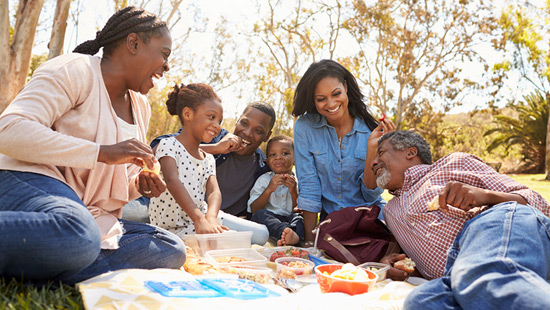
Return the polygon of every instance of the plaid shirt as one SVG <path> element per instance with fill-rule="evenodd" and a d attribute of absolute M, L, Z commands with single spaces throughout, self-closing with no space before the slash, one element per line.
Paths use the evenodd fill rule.
<path fill-rule="evenodd" d="M 498 173 L 476 156 L 464 153 L 453 153 L 437 161 L 431 165 L 419 165 L 409 168 L 405 173 L 403 188 L 392 193 L 395 197 L 391 199 L 383 210 L 385 220 L 405 253 L 416 263 L 416 267 L 424 277 L 431 279 L 443 276 L 447 257 L 447 252 L 459 232 L 467 221 L 486 208 L 473 212 L 466 212 L 449 206 L 449 212 L 437 211 L 428 212 L 427 203 L 440 193 L 449 181 L 457 181 L 477 187 L 494 191 L 518 194 L 527 200 L 528 204 L 542 211 L 546 216 L 550 216 L 550 204 L 537 193 L 507 176 Z"/>

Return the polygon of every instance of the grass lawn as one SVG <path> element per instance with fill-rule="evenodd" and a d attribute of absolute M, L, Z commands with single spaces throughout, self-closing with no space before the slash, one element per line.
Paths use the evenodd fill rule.
<path fill-rule="evenodd" d="M 18 280 L 12 279 L 0 278 L 0 309 L 26 310 L 45 309 L 43 310 L 76 309 L 84 309 L 82 298 L 78 290 L 73 286 L 64 285 L 56 288 L 47 285 L 43 287 L 37 287 L 33 285 L 28 285 Z"/>
<path fill-rule="evenodd" d="M 21 281 L 0 278 L 0 310 L 9 309 L 17 310 L 52 309 L 84 309 L 81 296 L 75 287 L 66 285 L 56 288 L 42 287 L 41 289 L 31 285 L 24 285 Z M 545 181 L 543 174 L 529 175 L 510 175 L 513 179 L 527 186 L 541 194 L 546 200 L 550 201 L 550 181 Z M 383 194 L 383 198 L 387 200 L 391 199 L 391 195 L 386 190 Z"/>

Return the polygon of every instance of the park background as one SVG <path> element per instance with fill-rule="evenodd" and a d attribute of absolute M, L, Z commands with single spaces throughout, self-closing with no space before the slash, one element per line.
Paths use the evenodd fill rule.
<path fill-rule="evenodd" d="M 377 117 L 384 113 L 400 128 L 418 131 L 431 145 L 435 160 L 456 151 L 475 154 L 500 171 L 537 191 L 550 201 L 549 123 L 550 83 L 550 0 L 511 1 L 467 0 L 447 1 L 429 0 L 146 0 L 0 0 L 0 112 L 4 109 L 31 76 L 37 67 L 49 58 L 72 51 L 79 43 L 93 38 L 117 9 L 130 5 L 143 7 L 166 20 L 173 36 L 173 51 L 169 60 L 171 69 L 148 94 L 152 110 L 148 139 L 178 130 L 178 118 L 169 116 L 164 105 L 166 95 L 175 83 L 205 83 L 211 85 L 221 97 L 224 108 L 224 128 L 231 131 L 238 116 L 249 102 L 263 99 L 275 108 L 278 119 L 273 133 L 292 135 L 295 118 L 290 114 L 294 90 L 301 76 L 312 62 L 324 59 L 334 59 L 348 68 L 357 78 L 371 112 Z M 70 308 L 82 308 L 79 294 L 72 288 L 63 287 L 55 292 L 39 290 L 8 281 L 0 283 L 0 309 Z"/>

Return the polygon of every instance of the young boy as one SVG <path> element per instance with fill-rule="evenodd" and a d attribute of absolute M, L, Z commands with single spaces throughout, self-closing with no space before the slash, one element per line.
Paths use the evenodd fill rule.
<path fill-rule="evenodd" d="M 296 244 L 302 240 L 304 235 L 304 229 L 303 218 L 301 214 L 294 212 L 297 205 L 298 190 L 297 189 L 297 181 L 292 171 L 294 163 L 294 143 L 293 139 L 287 136 L 280 135 L 272 138 L 268 141 L 266 149 L 267 157 L 267 163 L 272 171 L 265 173 L 259 177 L 250 193 L 250 198 L 248 202 L 248 212 L 253 213 L 251 220 L 258 223 L 266 225 L 269 232 L 269 236 L 277 241 L 277 245 L 292 245 Z"/>

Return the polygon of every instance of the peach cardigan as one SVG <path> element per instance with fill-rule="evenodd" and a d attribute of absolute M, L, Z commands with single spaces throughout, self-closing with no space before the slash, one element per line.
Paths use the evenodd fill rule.
<path fill-rule="evenodd" d="M 60 56 L 46 62 L 35 72 L 32 78 L 15 99 L 0 116 L 0 169 L 32 172 L 52 177 L 64 182 L 74 190 L 95 217 L 102 234 L 102 249 L 118 249 L 118 240 L 122 233 L 122 228 L 117 219 L 122 213 L 122 207 L 130 200 L 137 198 L 139 194 L 135 188 L 134 179 L 139 171 L 139 167 L 132 165 L 107 165 L 97 161 L 100 145 L 114 144 L 122 141 L 123 134 L 112 106 L 102 76 L 99 57 L 73 53 Z M 132 106 L 138 128 L 137 139 L 145 143 L 151 110 L 146 97 L 130 90 Z"/>

